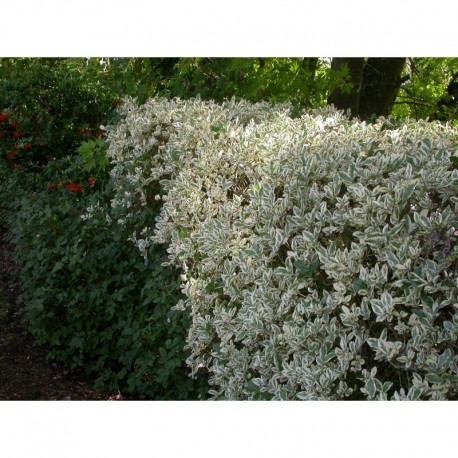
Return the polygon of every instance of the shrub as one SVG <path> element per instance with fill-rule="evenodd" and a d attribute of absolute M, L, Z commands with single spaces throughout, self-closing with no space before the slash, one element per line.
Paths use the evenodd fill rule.
<path fill-rule="evenodd" d="M 27 324 L 38 344 L 47 345 L 50 359 L 62 361 L 73 368 L 80 367 L 97 379 L 96 388 L 156 399 L 193 399 L 204 393 L 205 380 L 191 380 L 185 365 L 186 354 L 183 350 L 189 317 L 170 309 L 180 296 L 179 278 L 173 269 L 160 266 L 166 259 L 165 248 L 157 246 L 151 252 L 147 265 L 128 240 L 129 233 L 110 216 L 111 187 L 109 183 L 105 185 L 101 176 L 95 181 L 89 173 L 87 158 L 83 154 L 83 171 L 73 158 L 52 161 L 42 169 L 40 175 L 22 170 L 4 177 L 1 186 L 2 205 L 7 208 L 10 237 L 16 247 L 16 259 L 20 268 L 20 277 L 24 293 L 21 300 L 24 305 Z"/>
<path fill-rule="evenodd" d="M 27 144 L 32 147 L 22 155 L 35 164 L 45 164 L 49 159 L 62 158 L 74 153 L 80 143 L 100 134 L 99 126 L 102 121 L 113 115 L 113 90 L 100 84 L 98 75 L 103 73 L 103 67 L 97 63 L 95 67 L 90 62 L 83 59 L 47 59 L 21 58 L 19 59 L 2 59 L 0 63 L 0 121 L 2 114 L 9 114 L 9 122 L 14 122 L 16 126 L 2 139 L 2 127 L 0 123 L 0 151 L 6 147 L 5 142 L 13 135 L 14 142 L 22 148 Z"/>
<path fill-rule="evenodd" d="M 373 125 L 352 121 L 330 108 L 291 119 L 288 107 L 229 102 L 219 105 L 210 102 L 157 99 L 138 107 L 128 99 L 121 109 L 126 119 L 110 130 L 108 138 L 116 195 L 112 203 L 121 222 L 134 226 L 133 240 L 146 258 L 157 243 L 169 243 L 167 264 L 181 267 L 184 297 L 175 308 L 190 311 L 192 320 L 186 342 L 191 354 L 187 361 L 194 375 L 203 367 L 209 371 L 212 397 L 221 399 L 457 399 L 458 390 L 457 344 L 458 328 L 457 281 L 458 173 L 451 159 L 458 145 L 456 128 L 421 121 L 394 126 L 382 119 Z M 140 215 L 153 203 L 163 201 L 160 217 L 138 225 Z"/>

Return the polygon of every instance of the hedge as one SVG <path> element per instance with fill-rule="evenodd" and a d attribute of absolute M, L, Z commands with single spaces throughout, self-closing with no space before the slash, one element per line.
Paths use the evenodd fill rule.
<path fill-rule="evenodd" d="M 193 375 L 203 370 L 209 372 L 210 394 L 214 399 L 456 399 L 458 394 L 457 340 L 458 330 L 457 280 L 458 174 L 456 168 L 457 128 L 423 121 L 395 125 L 384 118 L 371 125 L 351 120 L 331 107 L 294 117 L 290 107 L 231 101 L 218 105 L 211 102 L 152 99 L 140 107 L 127 98 L 121 108 L 123 121 L 107 128 L 115 196 L 111 203 L 119 223 L 133 229 L 130 238 L 147 260 L 157 245 L 167 244 L 168 260 L 164 265 L 181 268 L 181 288 L 185 296 L 174 307 L 192 315 L 186 345 L 190 353 L 187 363 Z M 145 210 L 162 204 L 158 217 L 140 219 Z"/>

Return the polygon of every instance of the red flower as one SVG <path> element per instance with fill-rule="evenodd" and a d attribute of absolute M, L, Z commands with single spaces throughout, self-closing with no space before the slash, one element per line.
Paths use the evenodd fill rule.
<path fill-rule="evenodd" d="M 86 128 L 84 129 L 78 129 L 78 133 L 81 135 L 85 135 L 89 133 L 90 131 L 90 130 Z"/>
<path fill-rule="evenodd" d="M 74 193 L 75 192 L 82 191 L 83 188 L 82 185 L 77 183 L 72 182 L 66 186 L 67 190 Z"/>
<path fill-rule="evenodd" d="M 19 138 L 23 136 L 24 134 L 24 132 L 22 131 L 13 131 L 13 135 L 15 138 Z"/>
<path fill-rule="evenodd" d="M 60 184 L 60 185 L 65 186 L 67 186 L 67 181 L 63 180 L 65 181 L 61 181 Z"/>
<path fill-rule="evenodd" d="M 17 127 L 18 123 L 17 125 L 17 122 L 13 121 L 8 124 L 12 127 Z"/>
<path fill-rule="evenodd" d="M 17 152 L 13 151 L 9 153 L 7 157 L 7 160 L 12 160 L 17 156 Z"/>
<path fill-rule="evenodd" d="M 90 186 L 92 187 L 93 185 L 94 187 L 95 181 L 91 178 L 90 177 L 87 181 L 89 185 Z"/>
<path fill-rule="evenodd" d="M 30 150 L 32 146 L 31 144 L 25 144 L 24 147 L 25 150 Z"/>
<path fill-rule="evenodd" d="M 6 120 L 7 118 L 8 120 L 8 115 L 6 114 L 0 114 L 0 122 L 2 122 Z"/>
<path fill-rule="evenodd" d="M 55 184 L 50 184 L 49 187 L 49 189 L 53 190 L 57 190 L 57 185 Z"/>
<path fill-rule="evenodd" d="M 18 150 L 19 148 L 20 150 L 20 145 L 16 144 L 15 143 L 14 148 Z"/>

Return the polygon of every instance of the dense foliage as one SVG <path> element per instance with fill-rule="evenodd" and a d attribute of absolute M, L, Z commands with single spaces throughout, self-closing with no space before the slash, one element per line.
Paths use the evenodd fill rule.
<path fill-rule="evenodd" d="M 252 101 L 266 100 L 276 103 L 288 100 L 296 105 L 307 106 L 320 106 L 326 103 L 326 91 L 330 84 L 329 63 L 326 59 L 310 58 L 299 59 L 295 58 L 237 58 L 233 59 L 221 58 L 206 59 L 202 58 L 182 58 L 175 65 L 173 75 L 164 84 L 158 93 L 163 96 L 188 98 L 198 96 L 204 99 L 211 99 L 220 102 L 233 96 Z"/>
<path fill-rule="evenodd" d="M 123 393 L 155 399 L 192 399 L 205 396 L 205 380 L 191 380 L 184 363 L 187 354 L 183 350 L 189 317 L 170 310 L 180 295 L 177 271 L 160 267 L 166 255 L 164 248 L 157 246 L 148 263 L 133 249 L 128 239 L 131 234 L 129 226 L 118 225 L 110 205 L 112 195 L 102 122 L 116 122 L 117 99 L 128 80 L 122 78 L 127 66 L 136 62 L 117 61 L 117 72 L 106 72 L 99 62 L 68 59 L 37 60 L 33 59 L 8 60 L 2 59 L 0 93 L 3 109 L 0 113 L 0 195 L 1 225 L 9 230 L 9 237 L 16 247 L 16 255 L 24 294 L 20 299 L 25 308 L 26 325 L 38 342 L 47 346 L 50 358 L 62 361 L 73 367 L 82 367 L 97 378 L 97 386 L 104 390 L 119 390 Z M 131 72 L 131 90 L 137 91 L 142 86 Z M 157 208 L 152 208 L 142 216 L 153 219 Z"/>
<path fill-rule="evenodd" d="M 346 69 L 333 74 L 328 58 L 197 59 L 23 59 L 0 59 L 0 223 L 15 244 L 27 324 L 38 343 L 48 346 L 49 356 L 96 375 L 99 387 L 154 399 L 205 399 L 209 375 L 214 399 L 450 399 L 456 397 L 456 339 L 458 335 L 456 268 L 457 190 L 455 129 L 457 59 L 408 59 L 392 117 L 366 126 L 325 107 L 329 93 L 338 86 L 345 92 L 353 89 Z M 430 117 L 449 124 L 401 121 Z M 182 99 L 148 99 L 156 95 Z"/>
<path fill-rule="evenodd" d="M 416 119 L 437 119 L 443 121 L 448 121 L 458 120 L 458 58 L 408 58 L 404 72 L 405 82 L 401 87 L 393 113 L 396 116 L 406 117 Z"/>
<path fill-rule="evenodd" d="M 99 124 L 111 114 L 113 98 L 107 88 L 102 88 L 96 78 L 87 78 L 91 68 L 82 62 L 69 60 L 47 59 L 43 61 L 35 59 L 22 59 L 14 60 L 2 59 L 0 70 L 0 106 L 4 113 L 9 114 L 9 122 L 15 122 L 16 140 L 20 145 L 30 143 L 31 147 L 27 154 L 27 159 L 34 163 L 44 163 L 50 159 L 64 157 L 76 149 L 81 141 L 100 134 Z"/>
<path fill-rule="evenodd" d="M 148 263 L 132 248 L 127 228 L 113 220 L 110 210 L 110 186 L 102 187 L 91 178 L 82 179 L 84 173 L 75 166 L 74 159 L 61 161 L 45 168 L 41 177 L 31 176 L 20 170 L 7 178 L 2 187 L 3 197 L 9 200 L 8 224 L 13 229 L 9 235 L 16 248 L 16 260 L 20 267 L 20 277 L 24 292 L 21 302 L 26 306 L 26 317 L 29 329 L 39 344 L 45 344 L 50 350 L 49 356 L 75 367 L 83 367 L 87 373 L 97 375 L 97 387 L 159 399 L 185 399 L 199 396 L 199 383 L 190 379 L 184 364 L 186 356 L 183 350 L 189 317 L 170 310 L 180 296 L 178 276 L 173 269 L 160 267 L 166 258 L 165 250 L 158 245 L 151 253 Z"/>
<path fill-rule="evenodd" d="M 451 160 L 458 146 L 457 130 L 426 122 L 394 125 L 382 120 L 373 125 L 352 121 L 330 109 L 291 119 L 288 107 L 228 102 L 221 106 L 200 101 L 153 100 L 140 107 L 127 100 L 122 109 L 126 119 L 108 133 L 117 195 L 113 203 L 126 221 L 135 220 L 151 197 L 164 202 L 155 226 L 138 226 L 133 240 L 147 258 L 155 243 L 168 243 L 169 263 L 183 268 L 182 289 L 186 296 L 175 308 L 191 312 L 192 320 L 187 341 L 191 354 L 188 362 L 194 374 L 203 366 L 210 372 L 211 394 L 218 399 L 455 399 L 458 394 L 457 340 L 458 324 L 456 269 L 458 260 L 458 174 Z"/>

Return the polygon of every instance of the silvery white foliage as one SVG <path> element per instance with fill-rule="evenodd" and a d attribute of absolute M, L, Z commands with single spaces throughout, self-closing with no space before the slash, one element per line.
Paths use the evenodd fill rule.
<path fill-rule="evenodd" d="M 383 118 L 373 125 L 351 121 L 331 107 L 291 119 L 288 107 L 230 101 L 220 106 L 211 102 L 153 99 L 138 108 L 129 98 L 123 104 L 124 121 L 109 130 L 109 150 L 117 192 L 112 204 L 123 222 L 137 224 L 132 239 L 146 256 L 149 243 L 168 243 L 169 263 L 182 268 L 182 288 L 187 298 L 176 306 L 190 311 L 192 322 L 187 340 L 191 355 L 187 361 L 194 375 L 201 366 L 208 367 L 214 399 L 343 399 L 351 397 L 373 399 L 453 399 L 458 395 L 458 279 L 458 174 L 449 160 L 458 148 L 457 129 L 428 122 L 409 123 L 387 131 Z M 145 221 L 140 216 L 159 201 L 162 205 L 157 221 Z"/>
<path fill-rule="evenodd" d="M 98 201 L 93 204 L 87 207 L 85 213 L 80 214 L 81 219 L 86 220 L 94 219 L 95 218 L 99 220 L 104 221 L 109 224 L 111 223 L 112 219 L 106 207 Z"/>

